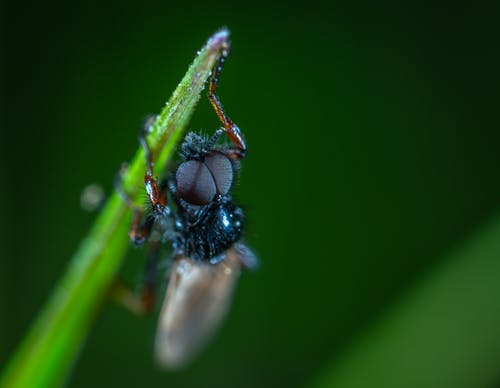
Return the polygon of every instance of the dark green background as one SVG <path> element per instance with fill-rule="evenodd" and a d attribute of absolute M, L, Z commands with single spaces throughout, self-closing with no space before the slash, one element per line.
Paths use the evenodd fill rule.
<path fill-rule="evenodd" d="M 246 135 L 249 150 L 235 194 L 246 207 L 249 220 L 247 239 L 262 260 L 259 272 L 243 274 L 229 317 L 207 351 L 186 371 L 174 373 L 158 371 L 151 360 L 156 317 L 139 319 L 111 303 L 97 320 L 74 369 L 69 386 L 191 387 L 196 386 L 240 387 L 303 386 L 362 331 L 433 269 L 443 255 L 500 210 L 500 136 L 498 114 L 498 20 L 495 10 L 475 3 L 472 7 L 380 4 L 322 5 L 193 3 L 71 2 L 4 5 L 5 46 L 3 58 L 4 162 L 4 252 L 1 262 L 0 367 L 15 348 L 66 267 L 66 263 L 96 216 L 80 210 L 79 197 L 84 186 L 96 181 L 110 193 L 114 173 L 136 151 L 139 122 L 146 114 L 160 110 L 209 34 L 226 24 L 232 32 L 233 51 L 220 82 L 220 96 L 227 110 Z M 213 132 L 219 124 L 206 99 L 202 100 L 190 127 Z M 138 283 L 145 252 L 133 250 L 124 268 L 124 277 Z"/>

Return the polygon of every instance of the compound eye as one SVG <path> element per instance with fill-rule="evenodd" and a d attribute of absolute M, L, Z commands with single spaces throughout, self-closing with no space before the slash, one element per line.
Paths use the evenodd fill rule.
<path fill-rule="evenodd" d="M 213 153 L 207 156 L 206 156 L 204 161 L 210 172 L 215 182 L 217 193 L 222 194 L 227 194 L 232 185 L 234 172 L 231 162 L 228 157 L 223 154 L 219 153 Z"/>
<path fill-rule="evenodd" d="M 181 164 L 177 170 L 176 175 L 177 190 L 181 198 L 190 203 L 196 205 L 204 205 L 210 203 L 216 193 L 216 188 L 214 180 L 209 170 L 205 164 L 198 161 L 190 160 Z"/>

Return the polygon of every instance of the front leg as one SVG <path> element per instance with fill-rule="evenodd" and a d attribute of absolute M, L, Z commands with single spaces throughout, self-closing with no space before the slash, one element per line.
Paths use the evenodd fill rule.
<path fill-rule="evenodd" d="M 219 99 L 216 93 L 218 84 L 219 77 L 223 67 L 223 65 L 230 51 L 230 47 L 226 46 L 222 51 L 219 58 L 210 80 L 208 97 L 217 114 L 223 125 L 223 129 L 227 134 L 229 138 L 236 147 L 231 153 L 230 157 L 234 160 L 243 158 L 246 154 L 246 144 L 243 135 L 238 127 L 229 117 L 225 112 Z"/>

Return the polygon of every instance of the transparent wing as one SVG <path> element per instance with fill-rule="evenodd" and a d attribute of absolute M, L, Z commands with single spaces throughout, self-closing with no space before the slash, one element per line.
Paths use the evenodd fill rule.
<path fill-rule="evenodd" d="M 242 244 L 236 244 L 225 253 L 224 260 L 215 265 L 195 262 L 189 258 L 184 256 L 177 257 L 174 264 L 160 315 L 155 344 L 155 352 L 157 360 L 161 366 L 172 369 L 180 368 L 192 359 L 209 339 L 223 318 L 230 304 L 232 294 L 241 270 L 242 266 L 246 266 L 248 262 L 255 262 L 255 257 L 247 247 Z"/>

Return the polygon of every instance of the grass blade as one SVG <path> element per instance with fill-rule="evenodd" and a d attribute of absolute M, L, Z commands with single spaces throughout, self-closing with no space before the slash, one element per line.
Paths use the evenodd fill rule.
<path fill-rule="evenodd" d="M 66 272 L 55 288 L 52 294 L 17 351 L 9 362 L 0 382 L 0 387 L 52 387 L 62 384 L 66 378 L 98 309 L 115 277 L 129 245 L 127 233 L 129 225 L 130 211 L 117 194 L 113 193 L 104 209 L 72 258 Z M 148 141 L 156 162 L 155 166 L 158 171 L 163 169 L 173 154 L 175 147 L 186 128 L 207 80 L 220 52 L 228 43 L 229 31 L 221 30 L 211 37 L 199 53 L 153 125 Z M 123 179 L 124 187 L 134 199 L 143 187 L 145 164 L 144 151 L 139 148 Z"/>

